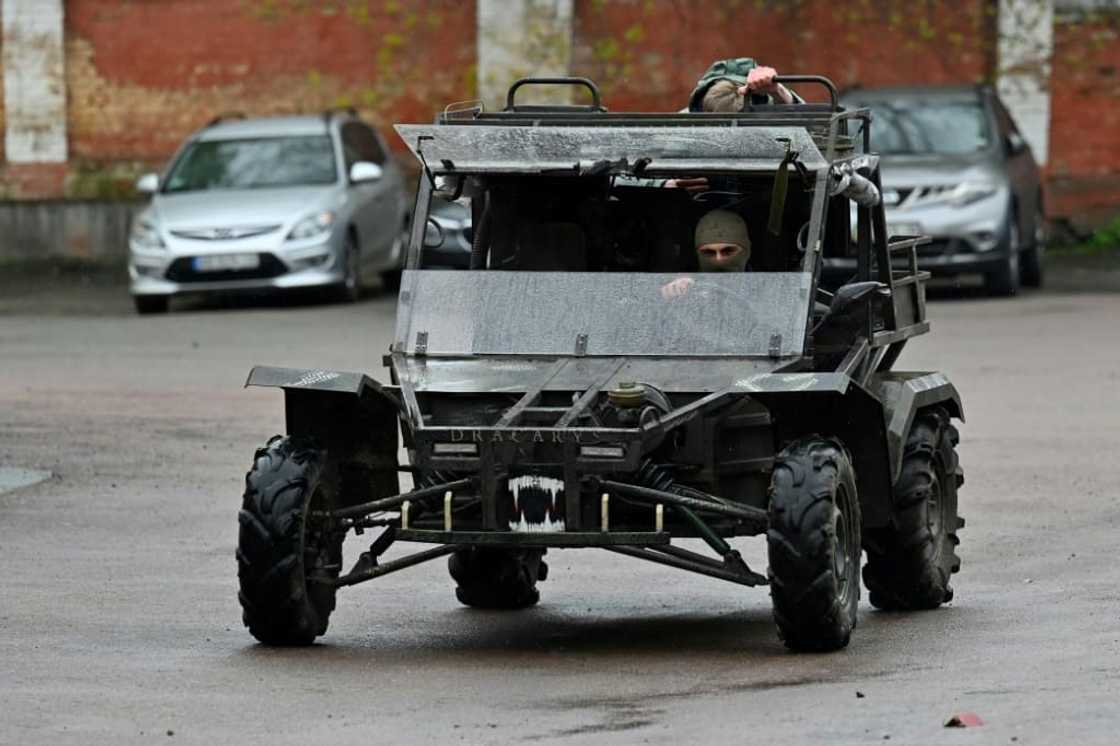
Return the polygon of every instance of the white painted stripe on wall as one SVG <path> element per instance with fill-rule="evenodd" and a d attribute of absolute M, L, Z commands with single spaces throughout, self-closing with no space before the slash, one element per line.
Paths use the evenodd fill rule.
<path fill-rule="evenodd" d="M 490 110 L 504 106 L 506 93 L 510 84 L 519 77 L 536 76 L 566 76 L 570 71 L 573 21 L 573 0 L 477 0 L 477 31 L 476 38 L 478 95 Z M 571 98 L 566 90 L 551 91 L 546 99 L 539 90 L 532 98 L 537 102 L 567 103 Z"/>
<path fill-rule="evenodd" d="M 997 89 L 1040 165 L 1047 163 L 1050 123 L 1050 77 L 1053 52 L 1054 0 L 1000 0 L 998 24 L 999 35 Z"/>
<path fill-rule="evenodd" d="M 2 0 L 0 15 L 3 36 L 2 55 L 6 128 L 5 147 L 7 160 L 14 163 L 58 163 L 67 161 L 67 139 L 63 21 L 63 0 Z"/>

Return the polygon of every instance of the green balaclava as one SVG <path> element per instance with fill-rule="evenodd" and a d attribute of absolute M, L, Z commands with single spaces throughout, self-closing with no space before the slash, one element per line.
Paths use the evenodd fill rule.
<path fill-rule="evenodd" d="M 698 81 L 689 99 L 689 111 L 696 112 L 703 112 L 703 98 L 708 89 L 716 82 L 724 79 L 732 81 L 740 86 L 745 85 L 750 71 L 758 66 L 754 58 L 742 57 L 722 60 L 713 63 Z"/>
<path fill-rule="evenodd" d="M 698 253 L 698 259 L 701 272 L 743 272 L 749 260 L 751 251 L 751 244 L 746 224 L 741 216 L 728 210 L 717 209 L 709 212 L 702 217 L 695 230 L 695 240 L 694 244 L 697 249 L 707 244 L 734 244 L 740 246 L 743 250 L 733 261 L 716 263 Z"/>

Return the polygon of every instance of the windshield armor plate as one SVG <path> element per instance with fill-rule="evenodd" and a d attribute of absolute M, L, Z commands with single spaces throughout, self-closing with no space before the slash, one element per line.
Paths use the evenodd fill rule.
<path fill-rule="evenodd" d="M 789 357 L 802 355 L 811 275 L 795 272 L 682 274 L 667 273 L 542 272 L 409 270 L 403 275 L 394 348 L 406 354 L 439 356 L 492 355 L 562 356 Z M 662 288 L 671 281 L 685 276 L 693 278 L 693 287 L 682 297 L 666 298 Z"/>

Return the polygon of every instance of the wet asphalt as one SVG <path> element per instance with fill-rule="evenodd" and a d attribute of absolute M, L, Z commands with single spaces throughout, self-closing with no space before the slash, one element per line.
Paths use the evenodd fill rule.
<path fill-rule="evenodd" d="M 937 611 L 912 614 L 877 613 L 863 599 L 852 645 L 840 653 L 802 656 L 785 651 L 774 633 L 766 589 L 748 589 L 594 550 L 551 551 L 540 606 L 512 614 L 474 611 L 458 606 L 442 560 L 341 591 L 328 634 L 309 649 L 269 649 L 256 644 L 240 624 L 234 555 L 240 494 L 254 448 L 284 427 L 281 394 L 241 387 L 253 363 L 380 372 L 393 326 L 393 302 L 377 297 L 354 306 L 263 303 L 191 304 L 166 317 L 138 318 L 117 289 L 78 289 L 64 298 L 48 294 L 0 305 L 0 470 L 51 473 L 46 480 L 0 493 L 0 744 L 184 743 L 676 743 L 681 741 L 743 743 L 1116 743 L 1120 716 L 1120 344 L 1120 295 L 1029 293 L 1006 301 L 949 293 L 929 304 L 934 333 L 913 342 L 896 368 L 944 370 L 961 390 L 968 422 L 961 426 L 963 559 L 954 602 Z M 979 728 L 945 730 L 948 717 L 970 711 L 985 721 Z M 766 567 L 761 540 L 739 541 L 752 567 Z M 357 555 L 368 536 L 347 539 L 348 561 Z"/>

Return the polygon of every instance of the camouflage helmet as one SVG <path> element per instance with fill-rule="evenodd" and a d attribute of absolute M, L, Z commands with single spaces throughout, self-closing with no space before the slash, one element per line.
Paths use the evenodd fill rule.
<path fill-rule="evenodd" d="M 689 99 L 689 111 L 696 112 L 703 111 L 703 98 L 709 88 L 718 81 L 724 79 L 729 80 L 739 85 L 745 85 L 750 71 L 759 66 L 753 58 L 743 57 L 715 61 L 705 72 L 698 81 Z"/>

